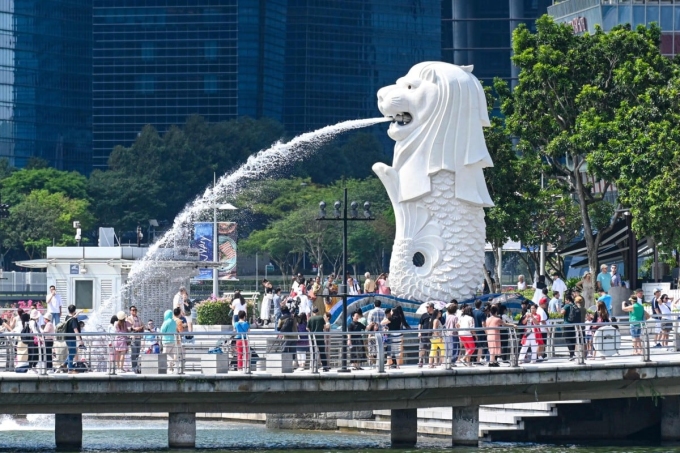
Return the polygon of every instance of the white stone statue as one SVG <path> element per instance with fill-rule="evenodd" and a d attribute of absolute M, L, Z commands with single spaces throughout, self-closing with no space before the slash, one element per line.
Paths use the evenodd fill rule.
<path fill-rule="evenodd" d="M 482 127 L 490 126 L 485 95 L 480 82 L 472 73 L 472 66 L 458 66 L 441 62 L 424 62 L 416 65 L 393 85 L 382 88 L 378 93 L 378 107 L 383 114 L 394 119 L 387 134 L 396 141 L 392 167 L 378 162 L 372 168 L 385 186 L 395 211 L 396 231 L 389 276 L 392 293 L 397 296 L 420 300 L 448 300 L 452 298 L 464 298 L 475 294 L 477 287 L 482 283 L 485 241 L 484 207 L 494 206 L 484 181 L 483 168 L 493 166 L 485 141 Z"/>

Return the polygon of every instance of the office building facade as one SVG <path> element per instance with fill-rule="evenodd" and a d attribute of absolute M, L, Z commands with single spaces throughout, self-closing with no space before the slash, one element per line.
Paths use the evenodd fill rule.
<path fill-rule="evenodd" d="M 615 2 L 611 0 L 566 0 L 548 8 L 549 14 L 558 22 L 570 23 L 576 33 L 594 32 L 597 24 L 605 31 L 609 31 L 618 24 L 630 24 L 633 28 L 639 25 L 649 25 L 654 22 L 661 28 L 662 34 L 660 51 L 665 55 L 671 57 L 680 54 L 680 0 L 660 0 L 643 2 L 638 0 L 619 0 Z"/>
<path fill-rule="evenodd" d="M 91 165 L 92 126 L 91 67 L 92 12 L 90 0 L 0 0 L 0 158 L 7 158 L 12 165 L 23 168 L 32 156 L 44 159 L 52 166 L 61 169 L 89 172 Z"/>
<path fill-rule="evenodd" d="M 105 167 L 111 150 L 117 145 L 129 146 L 145 124 L 152 124 L 162 133 L 173 125 L 182 125 L 190 114 L 198 114 L 210 121 L 222 121 L 244 116 L 273 118 L 283 123 L 288 133 L 294 135 L 345 120 L 377 116 L 376 95 L 378 89 L 405 74 L 412 65 L 420 61 L 441 59 L 441 5 L 437 2 L 417 2 L 410 0 L 200 0 L 93 0 L 94 38 L 93 69 L 94 159 L 96 167 Z"/>
<path fill-rule="evenodd" d="M 474 65 L 474 74 L 486 85 L 490 85 L 495 77 L 500 77 L 514 84 L 518 76 L 518 70 L 511 62 L 512 51 L 511 44 L 512 32 L 521 23 L 525 23 L 530 29 L 535 30 L 535 20 L 546 12 L 552 0 L 443 0 L 442 5 L 442 58 L 446 61 L 460 65 Z"/>
<path fill-rule="evenodd" d="M 376 103 L 376 93 L 381 87 L 392 84 L 418 62 L 441 59 L 441 3 L 433 1 L 388 0 L 288 0 L 286 52 L 286 80 L 284 114 L 284 124 L 288 132 L 296 134 L 346 120 L 380 116 Z M 379 136 L 387 146 L 394 146 L 386 137 L 384 126 Z"/>
<path fill-rule="evenodd" d="M 282 105 L 284 46 L 282 39 L 285 23 L 284 1 L 268 0 L 266 10 L 258 0 L 93 0 L 94 33 L 93 67 L 94 167 L 105 167 L 111 150 L 117 145 L 129 146 L 143 126 L 151 124 L 162 133 L 174 125 L 183 125 L 189 116 L 196 114 L 211 122 L 223 121 L 244 115 L 280 118 Z"/>

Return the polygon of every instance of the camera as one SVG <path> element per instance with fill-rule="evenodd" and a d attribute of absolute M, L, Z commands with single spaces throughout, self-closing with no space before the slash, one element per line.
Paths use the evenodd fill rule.
<path fill-rule="evenodd" d="M 286 302 L 286 304 L 288 307 L 292 316 L 299 316 L 299 307 L 301 303 L 301 299 L 299 297 L 293 298 L 294 297 L 289 297 Z"/>

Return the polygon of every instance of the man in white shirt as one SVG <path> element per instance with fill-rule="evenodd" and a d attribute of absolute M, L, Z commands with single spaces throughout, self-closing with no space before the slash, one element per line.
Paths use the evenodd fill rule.
<path fill-rule="evenodd" d="M 173 299 L 173 309 L 176 308 L 181 308 L 183 311 L 184 296 L 187 292 L 185 287 L 184 286 L 180 286 L 178 291 L 175 295 Z M 220 297 L 217 295 L 215 295 L 215 297 Z"/>
<path fill-rule="evenodd" d="M 553 271 L 552 276 L 553 282 L 552 286 L 552 290 L 555 292 L 556 291 L 560 294 L 560 298 L 565 294 L 568 288 L 567 287 L 563 280 L 560 279 L 558 273 Z"/>
<path fill-rule="evenodd" d="M 53 284 L 52 286 L 50 286 L 48 295 L 46 297 L 46 302 L 48 307 L 48 311 L 52 316 L 52 321 L 55 326 L 59 324 L 62 310 L 62 301 L 61 296 L 56 293 L 56 288 Z"/>

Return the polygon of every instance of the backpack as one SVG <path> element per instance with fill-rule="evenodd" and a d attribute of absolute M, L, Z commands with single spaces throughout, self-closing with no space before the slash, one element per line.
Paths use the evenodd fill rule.
<path fill-rule="evenodd" d="M 286 318 L 282 324 L 281 329 L 280 327 L 280 332 L 293 332 L 294 319 L 291 315 L 290 317 Z"/>
<path fill-rule="evenodd" d="M 581 310 L 577 305 L 573 304 L 572 304 L 568 314 L 567 317 L 567 322 L 570 323 L 580 323 L 581 321 Z"/>
<path fill-rule="evenodd" d="M 57 325 L 55 330 L 57 334 L 56 336 L 56 340 L 59 341 L 65 341 L 65 337 L 63 334 L 68 333 L 67 330 L 68 326 L 72 318 L 74 317 L 68 316 L 65 319 L 58 324 Z"/>
<path fill-rule="evenodd" d="M 21 333 L 21 341 L 27 345 L 28 346 L 29 344 L 33 345 L 34 343 L 35 338 L 32 332 L 31 331 L 29 322 L 28 324 L 24 325 L 20 333 Z"/>

